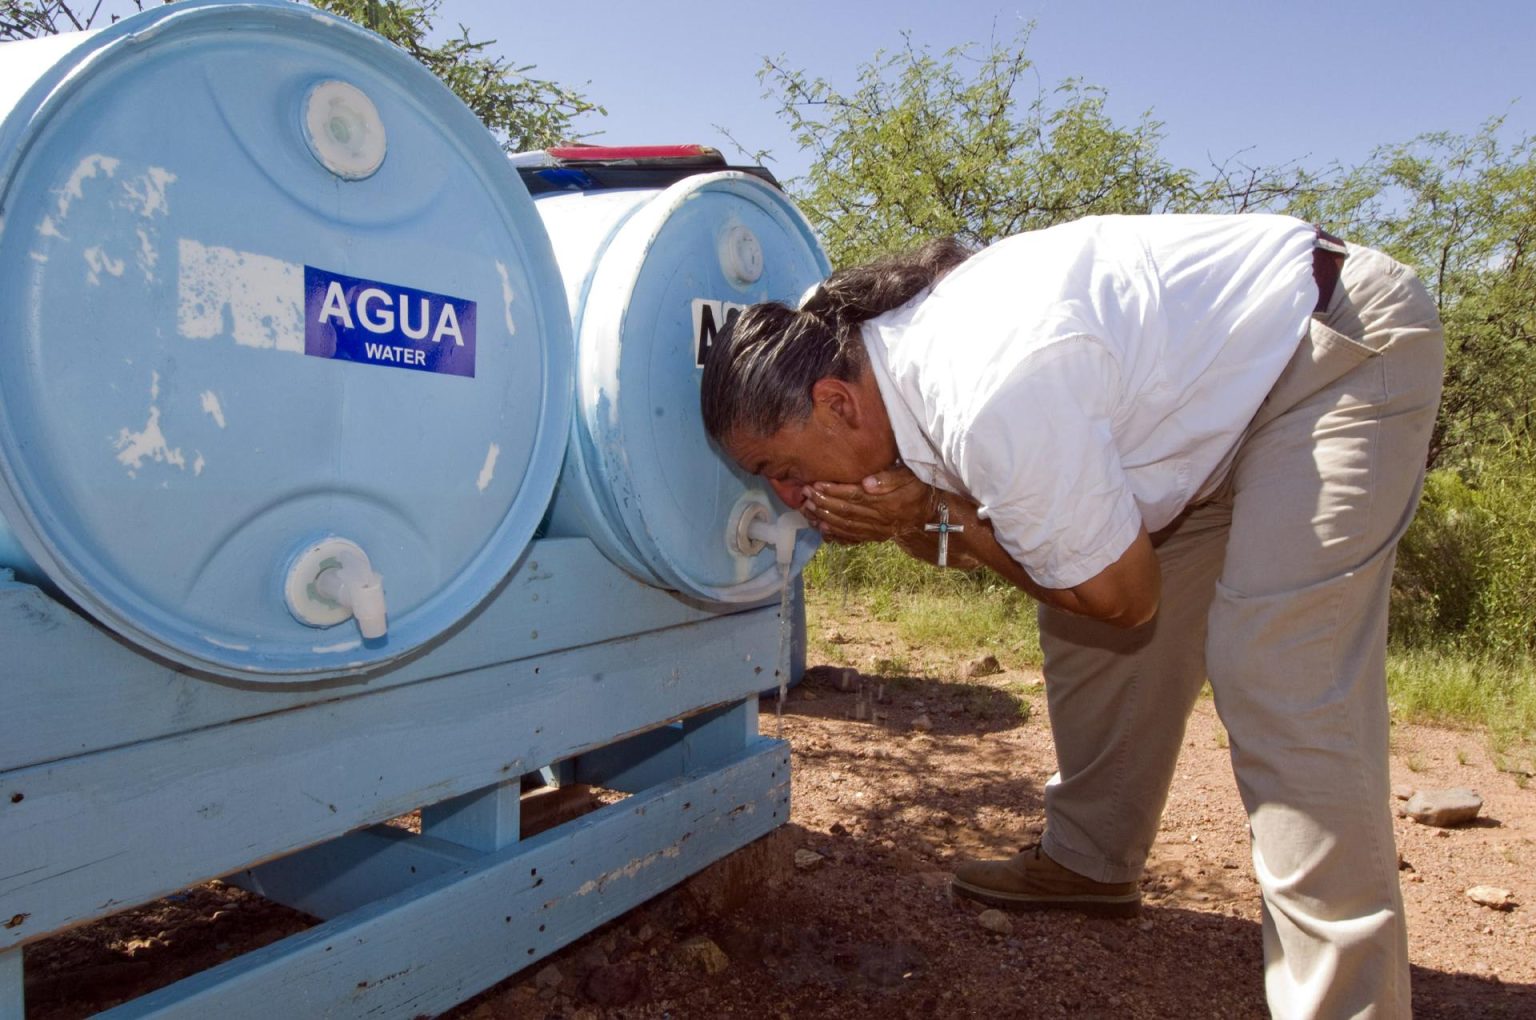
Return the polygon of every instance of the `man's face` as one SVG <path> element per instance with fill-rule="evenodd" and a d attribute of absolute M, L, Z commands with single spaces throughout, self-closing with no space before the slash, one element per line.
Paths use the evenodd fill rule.
<path fill-rule="evenodd" d="M 803 488 L 816 481 L 858 484 L 865 477 L 889 465 L 885 463 L 873 463 L 870 454 L 860 452 L 861 444 L 833 423 L 817 420 L 821 417 L 814 412 L 804 423 L 786 425 L 769 436 L 748 435 L 738 431 L 730 436 L 724 447 L 730 456 L 748 472 L 764 477 L 781 500 L 791 508 L 799 508 L 804 499 Z"/>

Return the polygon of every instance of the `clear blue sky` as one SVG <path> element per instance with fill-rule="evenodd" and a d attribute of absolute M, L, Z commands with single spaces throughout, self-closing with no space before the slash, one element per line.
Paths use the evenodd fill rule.
<path fill-rule="evenodd" d="M 608 117 L 583 118 L 577 126 L 609 143 L 704 142 L 736 155 L 716 125 L 724 126 L 748 149 L 769 148 L 781 178 L 803 173 L 806 165 L 755 76 L 769 54 L 843 86 L 878 49 L 900 47 L 902 29 L 937 52 L 956 44 L 1009 38 L 1027 21 L 1037 23 L 1027 51 L 1044 88 L 1071 76 L 1108 89 L 1111 114 L 1123 125 L 1148 110 L 1165 123 L 1164 153 L 1177 162 L 1197 168 L 1239 154 L 1250 163 L 1362 161 L 1377 144 L 1401 142 L 1431 130 L 1473 131 L 1489 116 L 1508 113 L 1510 134 L 1536 134 L 1536 0 L 1354 0 L 1267 2 L 1244 0 L 1037 0 L 1015 5 L 991 0 L 784 0 L 771 4 L 693 0 L 596 0 L 570 5 L 532 5 L 502 0 L 445 0 L 440 13 L 445 25 L 460 21 L 513 61 L 537 64 L 534 74 L 579 88 L 608 109 Z"/>

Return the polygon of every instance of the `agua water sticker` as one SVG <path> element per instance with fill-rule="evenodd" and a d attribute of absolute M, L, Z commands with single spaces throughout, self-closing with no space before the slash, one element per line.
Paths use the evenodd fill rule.
<path fill-rule="evenodd" d="M 469 377 L 475 375 L 476 302 L 398 285 L 348 276 L 306 265 L 304 269 L 305 305 L 305 354 L 310 356 Z"/>

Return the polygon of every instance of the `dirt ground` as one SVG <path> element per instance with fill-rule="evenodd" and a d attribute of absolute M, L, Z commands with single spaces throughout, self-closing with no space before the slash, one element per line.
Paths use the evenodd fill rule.
<path fill-rule="evenodd" d="M 1225 737 L 1208 698 L 1195 711 L 1162 829 L 1142 885 L 1146 907 L 1138 920 L 1092 920 L 1061 914 L 1012 915 L 1000 931 L 983 926 L 980 907 L 948 895 L 949 870 L 958 858 L 1011 853 L 1042 828 L 1041 788 L 1055 765 L 1038 674 L 1001 663 L 1001 672 L 971 677 L 971 663 L 902 646 L 901 657 L 920 678 L 874 675 L 874 663 L 893 661 L 890 629 L 852 609 L 830 634 L 836 662 L 823 655 L 783 707 L 782 733 L 793 745 L 793 809 L 790 824 L 446 1014 L 456 1020 L 767 1017 L 1222 1017 L 1264 1017 L 1258 894 L 1250 862 L 1246 824 L 1228 765 Z M 1536 782 L 1493 756 L 1481 734 L 1402 725 L 1394 733 L 1393 781 L 1403 790 L 1464 786 L 1479 791 L 1486 804 L 1477 824 L 1448 831 L 1398 819 L 1397 835 L 1410 928 L 1416 1016 L 1458 1018 L 1536 1017 Z M 50 1020 L 86 1015 L 308 926 L 310 919 L 232 888 L 214 883 L 34 945 L 26 952 L 28 1017 Z M 1471 901 L 1465 890 L 1479 884 L 1508 889 L 1516 906 L 1496 910 Z M 774 700 L 761 702 L 763 733 L 778 731 Z"/>

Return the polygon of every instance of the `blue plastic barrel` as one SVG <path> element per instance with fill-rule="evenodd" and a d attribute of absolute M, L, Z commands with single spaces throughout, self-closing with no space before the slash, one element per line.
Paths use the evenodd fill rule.
<path fill-rule="evenodd" d="M 570 429 L 570 321 L 548 239 L 531 199 L 490 134 L 441 83 L 396 47 L 346 21 L 297 4 L 250 2 L 162 6 L 97 32 L 0 46 L 0 533 L 1 565 L 59 592 L 143 650 L 213 674 L 261 681 L 365 674 L 425 646 L 474 610 L 516 565 L 550 502 Z"/>
<path fill-rule="evenodd" d="M 747 173 L 724 171 L 688 176 L 664 188 L 605 188 L 536 195 L 536 205 L 550 232 L 572 310 L 577 348 L 576 411 L 570 448 L 550 516 L 550 535 L 587 535 L 617 564 L 642 580 L 709 603 L 750 603 L 776 595 L 782 585 L 773 547 L 743 548 L 737 543 L 740 515 L 759 506 L 771 517 L 785 511 L 762 480 L 745 474 L 708 441 L 698 408 L 704 349 L 717 331 L 746 305 L 765 300 L 794 301 L 830 271 L 827 260 L 805 219 L 780 190 Z M 806 530 L 797 538 L 793 569 L 798 570 L 818 546 L 814 532 Z M 573 186 L 584 175 L 572 170 Z"/>

